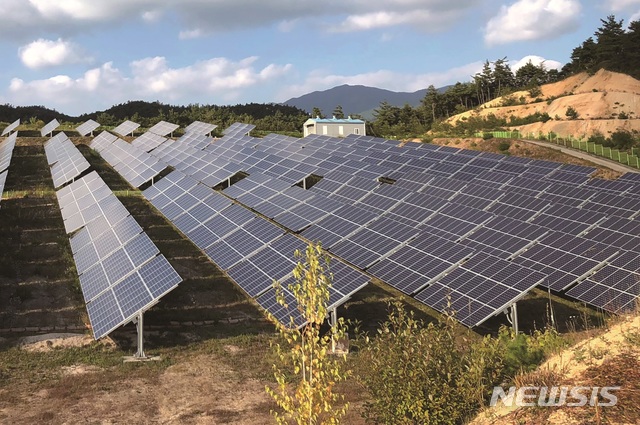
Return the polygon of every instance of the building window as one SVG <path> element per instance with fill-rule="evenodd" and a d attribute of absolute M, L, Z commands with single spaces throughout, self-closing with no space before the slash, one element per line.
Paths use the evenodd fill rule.
<path fill-rule="evenodd" d="M 340 136 L 343 136 L 344 134 L 344 126 L 342 125 L 341 124 L 338 128 L 338 132 Z"/>
<path fill-rule="evenodd" d="M 328 133 L 328 127 L 327 125 L 323 125 L 322 128 L 323 131 L 323 135 L 327 135 Z"/>
<path fill-rule="evenodd" d="M 360 134 L 359 130 L 360 129 L 356 127 L 355 129 L 354 127 L 353 134 L 359 135 Z"/>

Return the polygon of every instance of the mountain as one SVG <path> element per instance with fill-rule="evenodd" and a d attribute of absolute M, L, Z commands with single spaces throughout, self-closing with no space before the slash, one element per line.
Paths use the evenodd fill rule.
<path fill-rule="evenodd" d="M 521 123 L 508 127 L 521 133 L 536 136 L 552 132 L 560 136 L 587 137 L 595 133 L 599 133 L 607 137 L 618 129 L 633 133 L 640 132 L 640 117 L 637 105 L 640 105 L 640 81 L 628 75 L 602 69 L 593 74 L 584 72 L 569 77 L 561 81 L 541 86 L 541 94 L 533 98 L 528 91 L 521 91 L 497 98 L 474 109 L 454 116 L 446 121 L 455 126 L 458 122 L 469 122 L 475 118 L 503 119 L 513 122 L 513 118 L 526 121 L 528 117 L 533 118 L 535 113 L 538 118 L 529 123 Z M 572 107 L 578 116 L 571 117 L 566 113 Z M 546 119 L 539 119 L 544 115 Z"/>
<path fill-rule="evenodd" d="M 336 106 L 341 105 L 345 115 L 353 115 L 358 114 L 369 120 L 373 118 L 373 110 L 379 107 L 380 103 L 385 101 L 394 106 L 402 106 L 408 104 L 414 107 L 419 105 L 426 93 L 426 89 L 411 92 L 398 92 L 359 85 L 342 85 L 323 91 L 317 91 L 287 100 L 283 104 L 297 107 L 311 113 L 314 107 L 319 108 L 325 116 L 331 116 Z M 446 87 L 437 90 L 443 92 Z"/>

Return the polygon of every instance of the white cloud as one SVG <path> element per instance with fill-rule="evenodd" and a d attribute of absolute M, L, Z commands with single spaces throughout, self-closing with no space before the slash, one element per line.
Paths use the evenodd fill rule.
<path fill-rule="evenodd" d="M 266 26 L 279 27 L 281 31 L 288 31 L 300 25 L 319 25 L 331 30 L 345 32 L 404 25 L 410 25 L 430 32 L 451 24 L 473 7 L 480 4 L 480 0 L 335 0 L 313 1 L 278 0 L 248 0 L 244 1 L 228 0 L 207 1 L 199 0 L 1 0 L 0 5 L 0 37 L 23 38 L 37 29 L 43 34 L 70 35 L 78 32 L 92 30 L 98 25 L 106 26 L 128 21 L 154 22 L 166 15 L 173 15 L 182 25 L 180 36 L 184 39 L 198 37 L 217 32 Z"/>
<path fill-rule="evenodd" d="M 87 57 L 77 45 L 71 42 L 60 39 L 55 40 L 38 39 L 18 49 L 18 55 L 23 64 L 29 68 L 33 69 L 57 66 L 67 64 L 83 63 L 91 61 L 91 58 Z"/>
<path fill-rule="evenodd" d="M 354 75 L 342 75 L 330 74 L 322 70 L 317 70 L 308 75 L 303 84 L 287 86 L 278 95 L 278 101 L 284 101 L 313 91 L 326 89 L 345 84 L 370 86 L 395 91 L 412 92 L 423 89 L 431 85 L 438 87 L 453 84 L 458 81 L 465 82 L 470 81 L 475 73 L 480 72 L 482 68 L 482 62 L 474 62 L 462 66 L 439 72 L 419 74 L 393 72 L 388 70 L 384 70 Z"/>
<path fill-rule="evenodd" d="M 579 25 L 581 6 L 579 0 L 519 0 L 509 6 L 502 6 L 499 13 L 488 22 L 485 28 L 485 42 L 489 45 L 507 44 L 512 42 L 547 39 L 575 30 Z"/>
<path fill-rule="evenodd" d="M 458 21 L 461 17 L 471 6 L 473 2 L 440 2 L 436 1 L 426 2 L 398 2 L 392 6 L 388 5 L 376 11 L 375 3 L 372 8 L 367 8 L 361 13 L 352 14 L 338 24 L 329 26 L 329 30 L 335 32 L 353 32 L 409 25 L 421 31 L 428 32 L 436 32 L 448 27 Z"/>
<path fill-rule="evenodd" d="M 606 0 L 606 4 L 608 8 L 612 11 L 617 12 L 622 11 L 631 7 L 635 8 L 640 6 L 640 0 Z"/>
<path fill-rule="evenodd" d="M 629 18 L 629 22 L 631 22 L 635 21 L 640 20 L 640 11 L 638 11 L 638 12 L 634 14 Z"/>
<path fill-rule="evenodd" d="M 150 10 L 142 13 L 141 17 L 145 22 L 152 23 L 158 22 L 163 16 L 164 15 L 162 10 Z"/>
<path fill-rule="evenodd" d="M 544 65 L 547 70 L 554 69 L 558 70 L 562 68 L 563 64 L 560 62 L 554 60 L 546 59 L 540 56 L 534 55 L 528 55 L 517 61 L 510 61 L 510 66 L 513 72 L 517 71 L 520 68 L 525 65 L 531 60 L 532 64 L 537 66 L 542 63 L 544 63 Z"/>
<path fill-rule="evenodd" d="M 225 58 L 215 58 L 198 62 L 186 67 L 171 68 L 165 57 L 151 57 L 132 62 L 128 74 L 116 68 L 110 62 L 86 72 L 78 78 L 73 78 L 67 75 L 59 75 L 48 79 L 27 81 L 15 77 L 11 82 L 6 95 L 1 101 L 19 105 L 43 104 L 70 114 L 79 114 L 134 99 L 138 99 L 186 104 L 195 102 L 204 103 L 219 103 L 220 98 L 229 103 L 254 88 L 275 83 L 291 71 L 292 66 L 288 64 L 283 65 L 271 64 L 259 67 L 257 57 L 249 57 L 236 62 Z"/>

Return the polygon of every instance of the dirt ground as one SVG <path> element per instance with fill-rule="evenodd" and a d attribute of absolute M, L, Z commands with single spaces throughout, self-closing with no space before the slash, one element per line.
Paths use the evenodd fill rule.
<path fill-rule="evenodd" d="M 185 337 L 195 342 L 181 350 L 174 349 L 165 353 L 159 362 L 117 364 L 107 367 L 77 363 L 57 367 L 48 379 L 36 382 L 34 377 L 14 382 L 10 387 L 0 386 L 0 424 L 39 424 L 44 423 L 67 424 L 233 424 L 260 425 L 273 422 L 270 411 L 277 407 L 265 391 L 265 385 L 275 385 L 269 374 L 263 374 L 269 361 L 268 337 L 230 339 L 224 342 L 200 341 L 198 335 Z M 51 335 L 37 338 L 22 345 L 21 349 L 33 354 L 57 354 L 62 350 L 71 350 L 93 344 L 88 336 Z M 359 391 L 352 391 L 354 404 L 344 424 L 363 424 L 358 408 L 361 401 Z M 115 343 L 102 343 L 102 354 L 109 351 L 117 363 L 119 352 Z"/>

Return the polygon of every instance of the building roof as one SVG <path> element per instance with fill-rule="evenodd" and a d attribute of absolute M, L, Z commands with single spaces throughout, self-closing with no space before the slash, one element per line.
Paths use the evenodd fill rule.
<path fill-rule="evenodd" d="M 317 117 L 308 119 L 317 123 L 323 123 L 346 124 L 364 124 L 365 122 L 364 120 L 358 119 L 347 118 L 341 119 L 333 117 L 331 118 L 321 118 Z"/>

